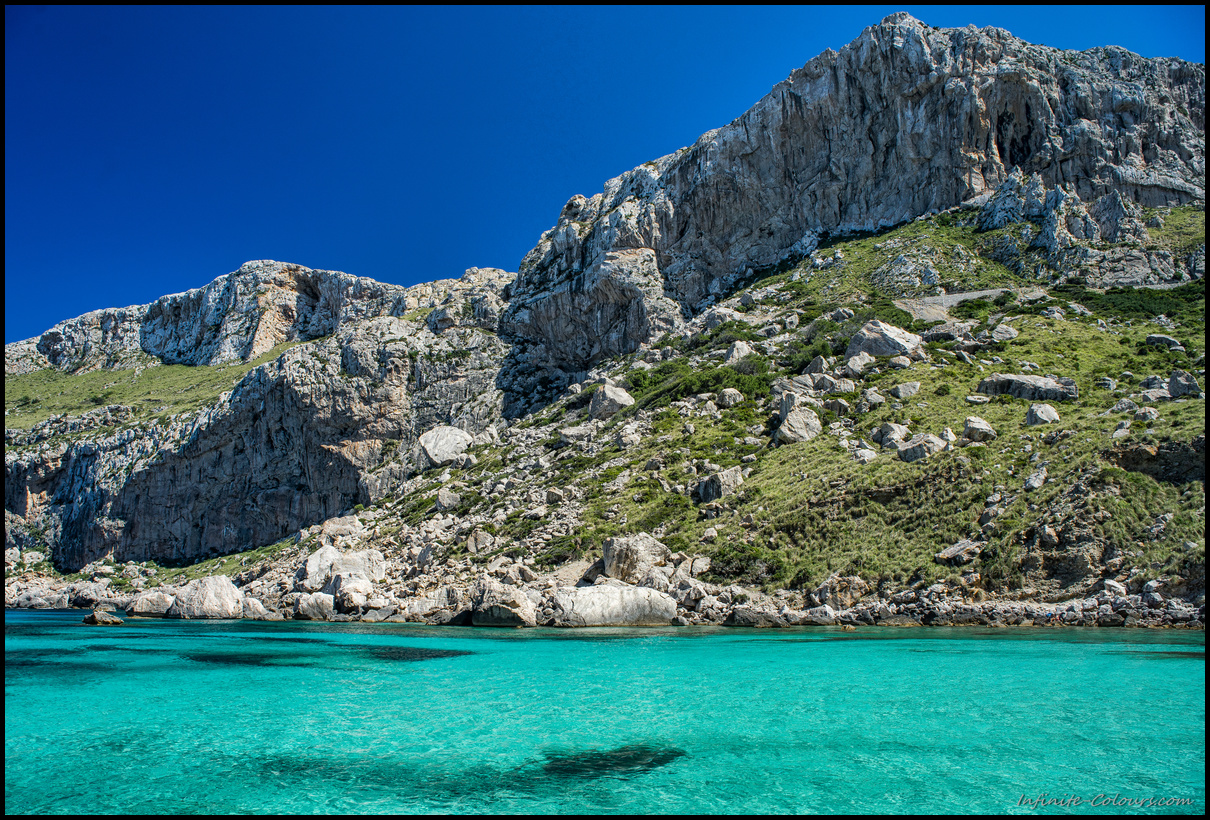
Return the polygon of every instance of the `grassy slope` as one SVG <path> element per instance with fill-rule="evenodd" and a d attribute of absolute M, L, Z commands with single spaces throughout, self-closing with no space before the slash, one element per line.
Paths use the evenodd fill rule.
<path fill-rule="evenodd" d="M 155 365 L 139 370 L 101 370 L 83 374 L 73 375 L 50 369 L 5 378 L 5 428 L 26 429 L 58 414 L 77 415 L 100 406 L 117 404 L 133 406 L 139 415 L 170 415 L 197 410 L 213 403 L 220 394 L 230 389 L 252 368 L 273 360 L 297 343 L 285 343 L 249 362 L 217 366 Z"/>

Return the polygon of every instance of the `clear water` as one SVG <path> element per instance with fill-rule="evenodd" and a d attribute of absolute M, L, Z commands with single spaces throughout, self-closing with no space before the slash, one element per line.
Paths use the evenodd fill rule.
<path fill-rule="evenodd" d="M 1192 801 L 1143 811 L 1203 814 L 1205 806 L 1205 634 L 1173 631 L 906 629 L 508 631 L 351 624 L 129 621 L 118 628 L 85 627 L 80 612 L 5 612 L 5 813 L 306 813 L 585 813 L 700 813 L 1140 811 L 1137 806 L 1090 806 L 1098 795 Z M 1081 798 L 1079 805 L 1038 807 L 1020 801 L 1044 794 L 1053 799 Z"/>

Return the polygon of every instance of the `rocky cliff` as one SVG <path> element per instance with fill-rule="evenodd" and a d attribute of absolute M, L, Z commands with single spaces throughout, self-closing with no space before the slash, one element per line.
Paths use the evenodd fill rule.
<path fill-rule="evenodd" d="M 997 29 L 937 30 L 899 13 L 796 71 L 742 117 L 685 149 L 624 174 L 592 198 L 573 197 L 515 274 L 489 268 L 410 288 L 279 262 L 253 261 L 205 286 L 142 306 L 91 312 L 6 348 L 6 602 L 99 602 L 159 586 L 157 602 L 189 612 L 191 566 L 239 573 L 227 604 L 258 616 L 470 619 L 482 623 L 815 623 L 947 619 L 956 602 L 974 619 L 1024 619 L 1019 599 L 1082 600 L 1072 622 L 1189 622 L 1204 585 L 1204 67 L 1175 60 L 1147 60 L 1116 48 L 1067 53 L 1024 43 Z"/>
<path fill-rule="evenodd" d="M 95 311 L 57 324 L 38 337 L 5 346 L 6 374 L 26 373 L 48 367 L 69 372 L 146 366 L 152 364 L 214 365 L 254 359 L 283 343 L 323 338 L 360 319 L 406 315 L 409 311 L 468 301 L 476 305 L 481 323 L 494 328 L 500 292 L 513 276 L 497 269 L 470 269 L 459 280 L 443 280 L 407 288 L 333 271 L 313 270 L 294 264 L 257 259 L 199 289 L 161 297 L 151 304 Z"/>
<path fill-rule="evenodd" d="M 824 236 L 890 226 L 990 194 L 1017 169 L 1089 203 L 1113 191 L 1132 202 L 1159 207 L 1205 199 L 1205 67 L 1174 59 L 1145 59 L 1117 47 L 1070 52 L 1026 43 L 997 28 L 935 29 L 900 12 L 869 28 L 839 52 L 828 51 L 803 65 L 736 121 L 701 136 L 695 144 L 610 180 L 600 194 L 574 197 L 522 263 L 502 329 L 534 347 L 538 358 L 572 371 L 630 351 L 725 296 L 749 270 L 761 271 L 810 253 Z"/>

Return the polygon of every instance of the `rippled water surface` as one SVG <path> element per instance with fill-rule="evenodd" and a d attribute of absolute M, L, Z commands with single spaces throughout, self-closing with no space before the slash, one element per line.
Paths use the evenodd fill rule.
<path fill-rule="evenodd" d="M 1091 806 L 1097 798 L 1192 801 L 1141 810 L 1201 814 L 1205 806 L 1205 633 L 1125 630 L 830 629 L 790 630 L 494 630 L 381 625 L 128 620 L 120 627 L 84 627 L 81 612 L 9 612 L 5 616 L 5 813 L 308 812 L 388 813 L 1027 812 L 1039 796 L 1082 803 L 1040 810 L 1136 812 L 1137 805 Z"/>

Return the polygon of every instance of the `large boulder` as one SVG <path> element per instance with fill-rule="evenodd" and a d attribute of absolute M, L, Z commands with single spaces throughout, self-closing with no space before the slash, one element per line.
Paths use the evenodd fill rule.
<path fill-rule="evenodd" d="M 1175 369 L 1171 372 L 1167 387 L 1168 392 L 1173 399 L 1186 395 L 1196 397 L 1202 393 L 1194 375 L 1179 369 Z"/>
<path fill-rule="evenodd" d="M 299 595 L 294 604 L 293 617 L 297 620 L 313 620 L 318 621 L 331 620 L 335 613 L 334 596 L 320 592 Z"/>
<path fill-rule="evenodd" d="M 373 583 L 364 575 L 357 572 L 342 572 L 333 576 L 326 589 L 333 596 L 336 609 L 343 613 L 354 613 L 359 612 L 373 594 Z"/>
<path fill-rule="evenodd" d="M 556 626 L 571 627 L 606 626 L 665 626 L 670 624 L 676 615 L 676 602 L 672 597 L 655 589 L 610 583 L 602 583 L 597 585 L 575 588 L 560 588 L 554 595 L 554 622 Z"/>
<path fill-rule="evenodd" d="M 898 454 L 900 459 L 905 462 L 913 462 L 927 458 L 932 455 L 945 449 L 947 443 L 940 438 L 930 433 L 923 433 L 915 436 L 898 447 Z"/>
<path fill-rule="evenodd" d="M 989 334 L 991 339 L 996 342 L 1006 342 L 1018 337 L 1019 333 L 1016 329 L 1006 324 L 999 324 Z"/>
<path fill-rule="evenodd" d="M 330 546 L 324 546 L 312 553 L 295 574 L 295 589 L 304 592 L 322 591 L 333 595 L 332 582 L 337 575 L 359 575 L 371 581 L 380 581 L 385 578 L 386 566 L 385 558 L 381 552 L 373 549 L 347 552 L 342 552 Z"/>
<path fill-rule="evenodd" d="M 458 428 L 444 425 L 433 428 L 420 436 L 419 441 L 420 448 L 430 465 L 437 467 L 443 466 L 453 463 L 473 444 L 474 436 Z"/>
<path fill-rule="evenodd" d="M 962 341 L 972 339 L 971 333 L 972 323 L 949 321 L 930 328 L 921 335 L 924 342 Z"/>
<path fill-rule="evenodd" d="M 324 521 L 320 529 L 320 537 L 323 544 L 332 544 L 338 541 L 359 540 L 365 533 L 365 528 L 356 514 L 329 519 Z"/>
<path fill-rule="evenodd" d="M 742 470 L 738 465 L 708 476 L 698 484 L 696 493 L 699 503 L 708 503 L 732 494 L 743 484 Z"/>
<path fill-rule="evenodd" d="M 966 418 L 963 437 L 971 441 L 985 442 L 997 438 L 997 433 L 989 422 L 978 416 L 971 416 Z"/>
<path fill-rule="evenodd" d="M 979 556 L 982 550 L 982 545 L 969 539 L 964 539 L 951 546 L 935 554 L 933 559 L 939 563 L 956 566 L 966 565 Z"/>
<path fill-rule="evenodd" d="M 1006 394 L 1018 398 L 1034 401 L 1063 401 L 1076 400 L 1078 396 L 1078 387 L 1073 379 L 1061 377 L 1054 379 L 1049 377 L 1023 374 L 1001 374 L 997 373 L 982 380 L 977 389 L 978 393 L 989 395 L 999 395 Z"/>
<path fill-rule="evenodd" d="M 1184 348 L 1180 341 L 1170 336 L 1163 334 L 1150 334 L 1145 338 L 1145 343 L 1149 345 L 1163 347 L 1169 350 L 1183 352 Z"/>
<path fill-rule="evenodd" d="M 819 605 L 825 605 L 840 610 L 847 609 L 869 592 L 870 586 L 859 576 L 848 576 L 832 575 L 813 591 L 812 595 Z"/>
<path fill-rule="evenodd" d="M 776 433 L 776 441 L 780 444 L 788 444 L 808 441 L 822 432 L 822 425 L 816 413 L 812 410 L 804 406 L 797 406 L 786 415 Z"/>
<path fill-rule="evenodd" d="M 1025 422 L 1027 426 L 1034 426 L 1038 425 L 1056 423 L 1060 421 L 1060 417 L 1057 411 L 1053 406 L 1043 403 L 1036 403 L 1030 405 L 1027 413 Z"/>
<path fill-rule="evenodd" d="M 862 353 L 875 357 L 909 356 L 920 347 L 923 340 L 918 335 L 878 320 L 872 320 L 864 325 L 852 338 L 843 358 L 847 360 Z"/>
<path fill-rule="evenodd" d="M 629 583 L 637 583 L 643 579 L 652 567 L 663 566 L 671 559 L 671 552 L 668 547 L 647 533 L 640 533 L 635 535 L 614 537 L 606 539 L 603 545 L 603 559 L 605 575 Z"/>
<path fill-rule="evenodd" d="M 729 387 L 723 389 L 719 394 L 717 402 L 718 406 L 725 409 L 733 407 L 743 402 L 744 398 L 743 394 L 734 388 Z"/>
<path fill-rule="evenodd" d="M 738 363 L 748 356 L 752 355 L 754 351 L 744 340 L 737 340 L 731 344 L 726 353 L 724 365 L 733 365 Z"/>
<path fill-rule="evenodd" d="M 243 594 L 232 582 L 230 578 L 224 575 L 204 577 L 190 582 L 176 594 L 174 602 L 165 613 L 166 618 L 195 619 L 238 619 L 243 617 Z"/>
<path fill-rule="evenodd" d="M 533 603 L 523 591 L 515 587 L 506 586 L 491 578 L 484 577 L 477 582 L 472 592 L 471 611 L 471 623 L 476 626 L 511 627 L 536 627 L 536 611 Z"/>
<path fill-rule="evenodd" d="M 137 595 L 126 608 L 127 616 L 150 617 L 164 618 L 175 600 L 173 596 L 158 590 L 148 590 Z"/>
<path fill-rule="evenodd" d="M 783 627 L 788 625 L 785 619 L 768 606 L 752 605 L 737 605 L 732 608 L 724 622 L 724 626 L 732 627 L 769 628 Z"/>
<path fill-rule="evenodd" d="M 634 404 L 634 399 L 628 392 L 621 388 L 610 384 L 605 384 L 593 393 L 589 406 L 589 416 L 594 419 L 604 419 L 612 416 L 623 408 Z"/>
<path fill-rule="evenodd" d="M 243 618 L 249 620 L 281 620 L 282 616 L 275 612 L 268 610 L 259 599 L 251 596 L 245 596 L 243 603 Z"/>

